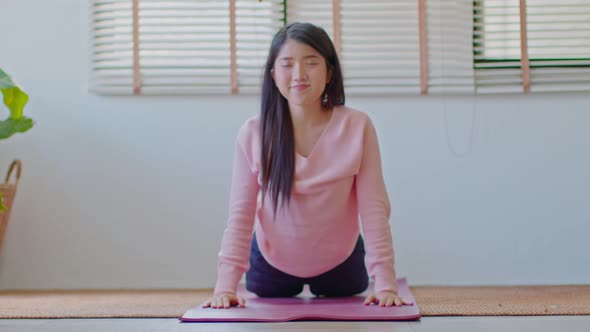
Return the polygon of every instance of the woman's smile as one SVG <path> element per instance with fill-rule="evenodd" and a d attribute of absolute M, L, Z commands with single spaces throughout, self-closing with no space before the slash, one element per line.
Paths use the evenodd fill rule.
<path fill-rule="evenodd" d="M 308 84 L 296 84 L 291 86 L 291 89 L 298 91 L 302 91 L 306 89 L 311 86 Z"/>

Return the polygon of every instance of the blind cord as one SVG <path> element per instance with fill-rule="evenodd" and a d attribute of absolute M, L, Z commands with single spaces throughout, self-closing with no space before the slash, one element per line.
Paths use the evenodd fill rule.
<path fill-rule="evenodd" d="M 475 126 L 477 115 L 477 101 L 475 95 L 472 95 L 472 99 L 471 122 L 468 145 L 466 151 L 462 152 L 458 152 L 456 148 L 453 146 L 450 135 L 448 115 L 447 90 L 446 84 L 443 82 L 442 86 L 443 92 L 443 109 L 445 132 L 447 146 L 454 156 L 460 158 L 468 156 L 472 154 L 473 141 L 475 130 Z M 441 66 L 440 66 L 442 77 L 446 79 L 446 68 L 445 46 L 447 45 L 445 28 L 443 30 L 442 20 L 442 16 L 441 0 L 437 1 L 439 21 L 439 31 L 441 31 L 442 37 L 442 42 L 440 47 L 441 55 Z"/>

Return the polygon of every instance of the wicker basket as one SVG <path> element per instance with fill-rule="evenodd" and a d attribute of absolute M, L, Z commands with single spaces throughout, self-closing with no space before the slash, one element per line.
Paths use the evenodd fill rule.
<path fill-rule="evenodd" d="M 4 184 L 0 184 L 0 191 L 2 194 L 4 204 L 7 208 L 7 210 L 0 212 L 0 250 L 1 250 L 4 237 L 9 220 L 11 211 L 12 204 L 16 193 L 17 189 L 18 182 L 20 178 L 22 167 L 21 161 L 17 159 L 13 161 L 7 173 L 6 179 Z M 15 169 L 16 171 L 16 179 L 14 183 L 9 183 L 12 174 Z"/>

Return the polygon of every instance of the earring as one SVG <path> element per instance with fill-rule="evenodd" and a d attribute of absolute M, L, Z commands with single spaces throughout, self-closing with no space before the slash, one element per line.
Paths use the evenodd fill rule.
<path fill-rule="evenodd" d="M 328 103 L 328 95 L 329 94 L 325 93 L 322 98 L 322 102 L 324 105 Z"/>

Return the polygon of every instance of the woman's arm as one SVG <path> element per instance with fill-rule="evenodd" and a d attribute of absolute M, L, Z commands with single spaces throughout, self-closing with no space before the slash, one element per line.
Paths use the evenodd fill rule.
<path fill-rule="evenodd" d="M 356 177 L 356 186 L 359 209 L 365 241 L 366 256 L 365 260 L 370 278 L 374 278 L 374 293 L 385 291 L 397 293 L 397 284 L 394 266 L 394 252 L 389 221 L 390 213 L 390 204 L 383 177 L 380 151 L 376 131 L 371 121 L 367 115 L 364 129 L 362 158 L 359 171 Z"/>
<path fill-rule="evenodd" d="M 237 285 L 242 277 L 249 267 L 249 258 L 258 192 L 260 188 L 257 181 L 257 176 L 253 170 L 250 158 L 244 144 L 247 139 L 243 129 L 237 139 L 235 153 L 229 205 L 229 214 L 227 226 L 224 232 L 218 259 L 217 279 L 214 294 L 236 294 Z"/>

